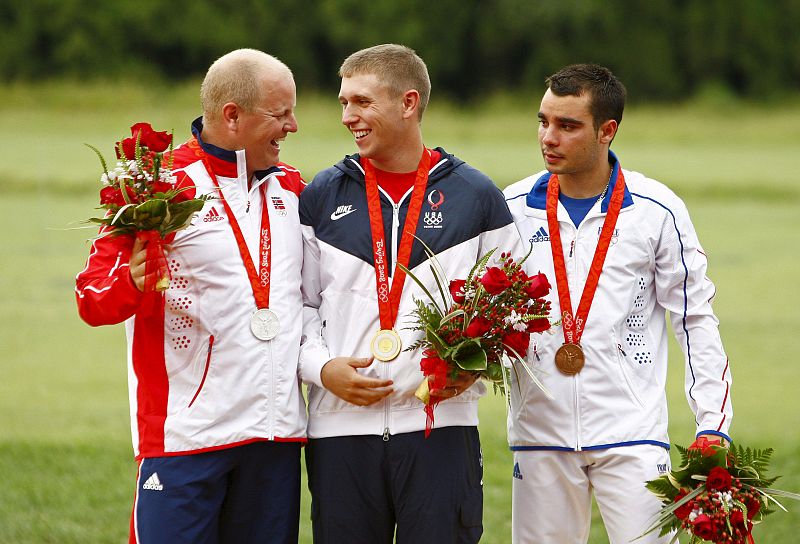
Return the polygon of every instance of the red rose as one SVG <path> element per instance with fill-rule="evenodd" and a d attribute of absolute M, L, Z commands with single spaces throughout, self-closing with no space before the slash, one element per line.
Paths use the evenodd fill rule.
<path fill-rule="evenodd" d="M 707 514 L 699 514 L 693 522 L 693 526 L 692 530 L 694 534 L 705 540 L 711 540 L 714 536 L 716 532 L 713 521 Z"/>
<path fill-rule="evenodd" d="M 126 204 L 126 203 L 122 195 L 121 190 L 112 186 L 106 186 L 101 189 L 100 194 L 100 205 L 111 204 L 122 206 Z"/>
<path fill-rule="evenodd" d="M 507 347 L 512 349 L 523 358 L 527 355 L 530 336 L 528 332 L 513 331 L 503 337 L 503 344 Z"/>
<path fill-rule="evenodd" d="M 730 521 L 733 527 L 743 530 L 747 531 L 744 514 L 739 509 L 733 509 L 730 514 Z"/>
<path fill-rule="evenodd" d="M 752 520 L 759 511 L 761 507 L 761 503 L 757 498 L 753 498 L 748 501 L 746 505 L 747 511 L 747 516 L 748 520 Z"/>
<path fill-rule="evenodd" d="M 729 489 L 732 481 L 732 478 L 729 472 L 725 469 L 721 467 L 714 467 L 709 472 L 706 482 L 706 487 L 710 490 L 716 490 L 723 491 Z"/>
<path fill-rule="evenodd" d="M 488 293 L 493 295 L 501 293 L 506 289 L 511 286 L 511 282 L 508 278 L 506 274 L 502 269 L 495 267 L 489 267 L 481 278 L 480 281 Z"/>
<path fill-rule="evenodd" d="M 120 153 L 120 148 L 125 159 L 131 160 L 135 159 L 135 138 L 129 137 L 131 138 L 126 138 L 121 141 L 116 143 L 115 151 L 118 159 L 124 158 Z"/>
<path fill-rule="evenodd" d="M 151 190 L 153 194 L 158 193 L 166 193 L 174 188 L 172 184 L 162 181 L 157 181 L 152 184 Z"/>
<path fill-rule="evenodd" d="M 131 129 L 132 138 L 135 142 L 138 134 L 141 147 L 146 147 L 150 150 L 156 152 L 163 152 L 168 148 L 172 140 L 172 136 L 165 131 L 155 131 L 149 123 L 140 122 L 133 125 Z"/>
<path fill-rule="evenodd" d="M 539 318 L 531 320 L 527 324 L 527 333 L 537 333 L 547 331 L 550 327 L 550 321 L 546 318 Z"/>
<path fill-rule="evenodd" d="M 449 285 L 449 290 L 453 299 L 455 303 L 462 303 L 465 299 L 464 286 L 465 288 L 466 280 L 452 280 Z"/>
<path fill-rule="evenodd" d="M 682 520 L 688 517 L 691 512 L 693 508 L 693 501 L 688 501 L 674 511 L 674 513 L 678 519 Z M 681 489 L 674 499 L 676 503 L 688 494 L 686 491 L 682 490 Z"/>
<path fill-rule="evenodd" d="M 483 317 L 477 316 L 472 319 L 467 327 L 465 331 L 465 335 L 469 337 L 474 338 L 482 336 L 491 329 L 492 324 L 489 320 Z"/>
<path fill-rule="evenodd" d="M 525 288 L 526 293 L 531 299 L 541 298 L 547 295 L 551 288 L 546 276 L 541 272 L 537 274 L 538 275 L 527 277 L 531 284 Z"/>
<path fill-rule="evenodd" d="M 146 147 L 152 151 L 157 152 L 163 152 L 168 149 L 172 141 L 172 135 L 164 131 L 151 131 L 148 136 L 143 142 Z"/>
<path fill-rule="evenodd" d="M 435 390 L 445 388 L 447 381 L 448 363 L 442 359 L 432 350 L 426 350 L 423 357 L 420 362 L 420 367 L 424 376 L 429 377 L 429 386 L 431 390 Z"/>

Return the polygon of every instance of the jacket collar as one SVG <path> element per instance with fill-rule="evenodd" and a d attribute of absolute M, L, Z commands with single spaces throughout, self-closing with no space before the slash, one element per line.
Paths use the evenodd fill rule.
<path fill-rule="evenodd" d="M 435 164 L 431 165 L 429 172 L 429 183 L 434 182 L 441 178 L 463 163 L 463 161 L 448 153 L 441 146 L 435 148 L 440 154 L 440 160 Z M 365 178 L 364 171 L 360 163 L 360 154 L 353 154 L 346 157 L 341 161 L 333 166 L 349 177 L 363 183 Z"/>
<path fill-rule="evenodd" d="M 237 158 L 237 151 L 227 150 L 203 141 L 202 137 L 203 123 L 202 117 L 199 117 L 191 123 L 191 130 L 199 145 L 209 159 L 210 164 L 216 174 L 220 176 L 234 178 L 238 177 Z M 261 180 L 270 174 L 282 172 L 276 165 L 265 170 L 254 171 L 254 175 L 257 180 Z"/>
<path fill-rule="evenodd" d="M 546 206 L 546 199 L 548 183 L 551 176 L 551 172 L 545 172 L 534 184 L 526 198 L 526 204 L 530 208 L 545 210 Z M 601 213 L 606 213 L 608 208 L 611 196 L 617 181 L 617 176 L 621 166 L 619 161 L 615 154 L 609 150 L 609 163 L 613 165 L 608 189 L 601 203 Z M 624 197 L 622 207 L 624 208 L 633 204 L 633 201 L 627 183 L 624 190 Z"/>

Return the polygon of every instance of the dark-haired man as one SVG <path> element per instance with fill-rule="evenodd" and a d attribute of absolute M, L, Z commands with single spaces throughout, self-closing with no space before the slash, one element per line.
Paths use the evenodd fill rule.
<path fill-rule="evenodd" d="M 517 543 L 585 543 L 589 536 L 592 491 L 596 497 L 611 543 L 628 542 L 644 533 L 661 503 L 643 484 L 669 470 L 666 397 L 667 339 L 665 315 L 668 311 L 686 362 L 686 395 L 697 422 L 697 435 L 727 440 L 732 414 L 730 393 L 731 375 L 711 304 L 716 289 L 706 276 L 707 260 L 683 202 L 667 187 L 636 172 L 625 170 L 609 148 L 621 122 L 626 94 L 624 86 L 608 69 L 593 64 L 570 65 L 549 77 L 538 115 L 540 124 L 538 138 L 546 169 L 505 189 L 506 197 L 523 241 L 535 247 L 525 266 L 557 280 L 551 295 L 554 314 L 563 318 L 555 334 L 534 337 L 529 362 L 542 371 L 543 381 L 556 398 L 548 401 L 522 372 L 519 384 L 510 387 L 512 404 L 509 441 L 514 454 L 512 538 Z M 653 533 L 637 542 L 667 542 Z"/>

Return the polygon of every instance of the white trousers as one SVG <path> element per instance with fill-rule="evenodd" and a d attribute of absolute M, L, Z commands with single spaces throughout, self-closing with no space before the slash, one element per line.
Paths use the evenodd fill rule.
<path fill-rule="evenodd" d="M 607 449 L 574 452 L 552 451 L 514 451 L 514 476 L 512 488 L 512 543 L 517 544 L 584 544 L 588 541 L 591 518 L 591 498 L 594 493 L 611 544 L 627 544 L 641 535 L 651 525 L 654 515 L 661 509 L 661 502 L 644 486 L 647 480 L 655 479 L 670 468 L 669 451 L 653 445 L 635 445 Z M 671 537 L 658 538 L 658 530 L 644 538 L 636 540 L 636 544 L 668 543 Z"/>

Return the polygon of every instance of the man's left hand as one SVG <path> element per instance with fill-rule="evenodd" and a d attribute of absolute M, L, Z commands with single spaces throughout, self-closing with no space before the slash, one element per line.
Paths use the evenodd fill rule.
<path fill-rule="evenodd" d="M 474 384 L 478 377 L 477 374 L 470 372 L 462 371 L 454 378 L 448 377 L 448 378 L 444 388 L 432 390 L 430 392 L 432 400 L 436 400 L 440 401 L 455 397 L 459 395 Z"/>

